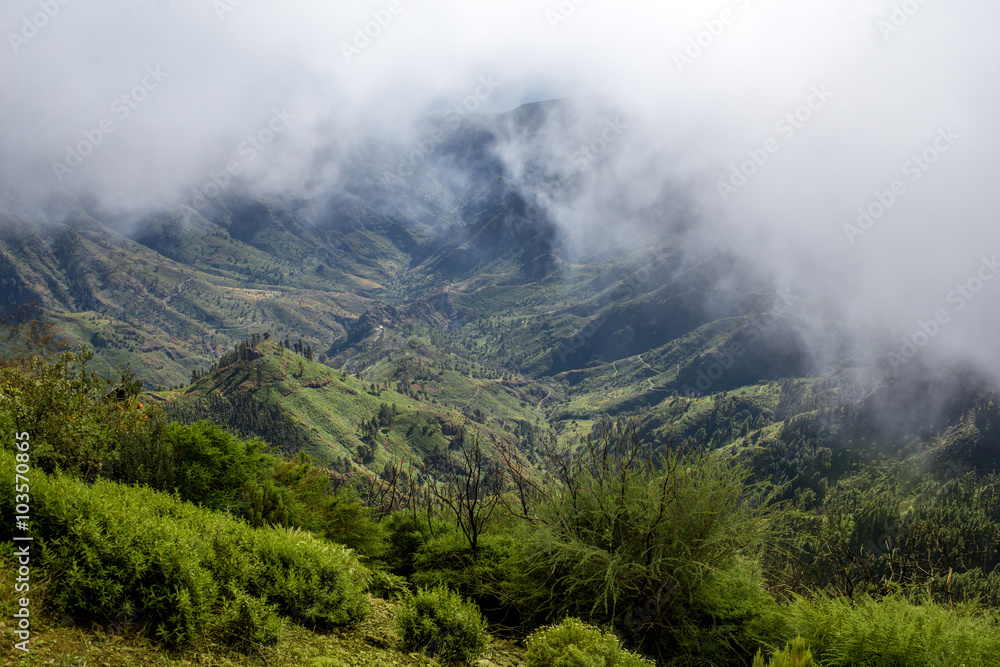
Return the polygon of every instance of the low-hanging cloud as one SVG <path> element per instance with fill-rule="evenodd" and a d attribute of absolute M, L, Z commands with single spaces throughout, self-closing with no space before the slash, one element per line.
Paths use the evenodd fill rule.
<path fill-rule="evenodd" d="M 917 338 L 928 355 L 958 353 L 999 371 L 993 340 L 1000 286 L 989 269 L 1000 254 L 996 196 L 998 46 L 991 35 L 1000 7 L 985 0 L 849 0 L 805 3 L 788 0 L 730 0 L 660 3 L 587 0 L 376 0 L 354 3 L 283 0 L 144 1 L 10 0 L 0 11 L 3 48 L 0 108 L 0 197 L 8 210 L 33 210 L 52 198 L 88 195 L 106 207 L 135 214 L 182 205 L 197 208 L 197 198 L 247 182 L 264 191 L 336 190 L 346 177 L 344 159 L 376 141 L 404 149 L 407 157 L 434 150 L 421 118 L 505 111 L 525 102 L 552 98 L 599 99 L 589 119 L 554 118 L 526 144 L 512 134 L 495 149 L 515 180 L 523 179 L 569 240 L 604 234 L 618 243 L 648 239 L 683 214 L 699 244 L 737 254 L 823 306 L 826 316 L 859 331 L 884 330 L 898 348 Z M 541 187 L 533 165 L 547 155 L 552 179 L 569 176 L 572 187 Z M 482 81 L 496 82 L 484 96 Z"/>

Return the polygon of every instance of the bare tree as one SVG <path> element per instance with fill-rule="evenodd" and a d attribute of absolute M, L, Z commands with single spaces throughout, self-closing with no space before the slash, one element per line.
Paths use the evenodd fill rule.
<path fill-rule="evenodd" d="M 469 443 L 463 430 L 459 436 L 459 450 L 457 458 L 449 457 L 443 484 L 432 486 L 433 494 L 440 503 L 454 514 L 457 525 L 462 532 L 473 554 L 478 551 L 480 537 L 500 501 L 503 490 L 503 478 L 496 460 L 485 456 L 478 435 Z"/>

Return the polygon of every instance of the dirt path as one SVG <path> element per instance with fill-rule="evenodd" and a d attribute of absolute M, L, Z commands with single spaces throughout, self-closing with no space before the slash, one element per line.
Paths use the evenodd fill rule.
<path fill-rule="evenodd" d="M 658 375 L 663 373 L 654 368 L 644 360 L 641 354 L 637 357 L 645 366 Z M 650 388 L 651 390 L 655 391 L 655 386 L 653 383 L 652 378 L 647 378 L 647 382 L 649 382 Z"/>
<path fill-rule="evenodd" d="M 192 277 L 181 282 L 177 287 L 175 293 L 163 298 L 162 303 L 163 309 L 166 310 L 168 306 L 168 302 L 174 297 L 180 294 L 185 284 L 195 279 Z"/>
<path fill-rule="evenodd" d="M 536 410 L 541 410 L 542 403 L 543 403 L 554 395 L 551 389 L 547 389 L 547 395 L 539 401 L 538 405 L 536 406 Z"/>

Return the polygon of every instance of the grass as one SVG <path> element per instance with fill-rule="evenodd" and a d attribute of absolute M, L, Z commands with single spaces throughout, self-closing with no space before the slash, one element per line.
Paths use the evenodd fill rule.
<path fill-rule="evenodd" d="M 1000 618 L 993 612 L 984 611 L 973 605 L 958 605 L 954 611 L 943 605 L 914 603 L 901 597 L 888 597 L 878 601 L 864 597 L 856 601 L 822 596 L 812 600 L 800 599 L 791 606 L 789 616 L 794 633 L 806 639 L 818 663 L 826 667 L 881 667 L 886 664 L 901 667 L 928 667 L 942 665 L 958 667 L 987 667 L 997 664 L 997 657 L 1000 653 Z"/>
<path fill-rule="evenodd" d="M 7 651 L 0 663 L 4 667 L 19 665 L 54 665 L 58 667 L 132 667 L 138 665 L 162 667 L 190 667 L 197 664 L 206 667 L 232 667 L 248 665 L 267 665 L 275 667 L 429 667 L 439 665 L 437 661 L 418 653 L 401 650 L 395 624 L 395 617 L 400 604 L 369 597 L 372 612 L 369 617 L 357 627 L 350 630 L 318 633 L 293 623 L 283 622 L 282 640 L 258 657 L 249 657 L 216 643 L 201 641 L 180 651 L 169 651 L 143 638 L 133 635 L 110 635 L 97 627 L 64 627 L 52 619 L 42 619 L 32 634 L 30 655 L 22 657 Z M 523 651 L 509 642 L 497 641 L 487 658 L 523 661 Z M 11 646 L 13 638 L 6 622 L 0 620 L 0 636 L 6 647 Z M 0 583 L 8 590 L 6 574 L 0 572 Z"/>

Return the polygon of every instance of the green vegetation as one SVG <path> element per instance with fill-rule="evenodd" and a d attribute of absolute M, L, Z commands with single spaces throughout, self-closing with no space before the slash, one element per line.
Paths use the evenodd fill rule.
<path fill-rule="evenodd" d="M 963 665 L 977 667 L 995 664 L 1000 646 L 1000 618 L 994 613 L 983 611 L 975 605 L 959 605 L 954 609 L 926 602 L 912 602 L 898 595 L 877 599 L 863 597 L 853 601 L 846 598 L 820 595 L 811 599 L 799 599 L 791 606 L 789 616 L 792 628 L 807 642 L 818 664 L 824 667 L 873 667 L 890 664 L 902 667 L 926 667 L 936 665 Z"/>
<path fill-rule="evenodd" d="M 419 588 L 405 603 L 397 618 L 400 635 L 406 648 L 421 650 L 450 663 L 466 662 L 484 651 L 490 642 L 485 623 L 478 608 L 472 603 L 443 587 L 429 589 Z"/>
<path fill-rule="evenodd" d="M 31 478 L 31 528 L 35 543 L 35 564 L 46 573 L 49 586 L 45 598 L 53 613 L 106 624 L 112 622 L 144 628 L 168 646 L 190 643 L 221 617 L 221 632 L 230 637 L 276 640 L 275 614 L 279 613 L 311 626 L 328 627 L 353 623 L 365 617 L 364 590 L 369 573 L 348 549 L 326 543 L 306 533 L 275 528 L 254 529 L 221 514 L 194 506 L 153 490 L 97 480 L 92 486 L 63 474 L 47 475 L 36 471 Z M 0 472 L 13 480 L 15 463 L 13 452 L 0 453 Z M 4 493 L 0 510 L 13 517 L 14 496 Z"/>
<path fill-rule="evenodd" d="M 765 663 L 763 656 L 759 651 L 755 656 L 752 667 L 813 667 L 815 663 L 812 654 L 803 638 L 797 637 L 783 649 L 776 651 L 769 662 Z"/>
<path fill-rule="evenodd" d="M 560 624 L 540 629 L 531 634 L 527 639 L 526 662 L 528 667 L 642 667 L 653 663 L 623 649 L 615 636 L 603 632 L 598 628 L 584 624 L 578 619 L 568 617 Z"/>
<path fill-rule="evenodd" d="M 535 604 L 548 617 L 578 616 L 613 625 L 626 639 L 652 653 L 697 655 L 711 661 L 741 656 L 748 661 L 760 642 L 770 640 L 778 624 L 776 606 L 762 589 L 762 577 L 749 560 L 764 547 L 770 524 L 777 520 L 763 498 L 745 485 L 746 472 L 711 456 L 668 453 L 658 462 L 643 459 L 636 430 L 604 424 L 599 441 L 589 441 L 580 458 L 556 465 L 553 472 L 559 482 L 540 492 L 529 569 L 542 585 Z"/>

